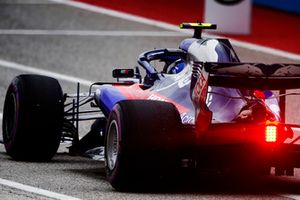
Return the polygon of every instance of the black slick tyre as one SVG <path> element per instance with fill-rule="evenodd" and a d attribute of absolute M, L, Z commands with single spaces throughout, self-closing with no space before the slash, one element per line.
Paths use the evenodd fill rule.
<path fill-rule="evenodd" d="M 3 138 L 6 151 L 15 160 L 43 161 L 50 160 L 55 154 L 59 146 L 62 132 L 63 116 L 64 109 L 63 94 L 61 87 L 57 80 L 49 77 L 38 75 L 19 75 L 13 79 L 7 91 L 4 105 L 2 129 L 3 129 Z"/>
<path fill-rule="evenodd" d="M 172 167 L 176 166 L 178 160 L 174 151 L 178 150 L 181 144 L 180 129 L 181 121 L 179 113 L 174 105 L 166 102 L 141 100 L 120 101 L 113 109 L 108 119 L 105 137 L 105 150 L 106 170 L 107 178 L 111 185 L 117 190 L 121 191 L 138 190 L 147 182 L 152 178 L 157 177 L 162 173 L 169 171 Z"/>

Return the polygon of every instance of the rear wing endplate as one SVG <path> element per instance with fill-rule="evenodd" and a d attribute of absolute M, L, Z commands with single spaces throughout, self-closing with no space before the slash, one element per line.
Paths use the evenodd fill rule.
<path fill-rule="evenodd" d="M 206 91 L 208 86 L 215 86 L 233 88 L 251 90 L 279 90 L 279 103 L 281 119 L 285 122 L 286 89 L 296 89 L 300 88 L 300 64 L 273 64 L 251 63 L 224 63 L 202 62 L 193 62 L 193 71 L 191 83 L 192 100 L 196 105 L 205 102 L 200 100 L 202 93 L 197 92 L 197 88 L 204 88 Z"/>

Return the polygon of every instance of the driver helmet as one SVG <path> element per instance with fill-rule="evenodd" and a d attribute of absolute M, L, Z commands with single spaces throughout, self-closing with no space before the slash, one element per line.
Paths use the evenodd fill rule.
<path fill-rule="evenodd" d="M 170 74 L 177 74 L 181 72 L 184 68 L 185 66 L 185 62 L 181 59 L 179 59 L 177 60 L 171 64 L 170 63 L 169 70 L 167 73 Z"/>

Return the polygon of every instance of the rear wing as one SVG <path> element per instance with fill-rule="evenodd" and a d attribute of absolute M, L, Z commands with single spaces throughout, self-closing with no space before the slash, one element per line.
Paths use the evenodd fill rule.
<path fill-rule="evenodd" d="M 208 85 L 215 86 L 227 87 L 245 89 L 272 90 L 276 90 L 293 89 L 300 88 L 300 64 L 273 64 L 251 63 L 232 63 L 194 62 L 193 67 L 196 74 L 203 69 L 209 74 L 208 79 Z"/>
<path fill-rule="evenodd" d="M 286 89 L 295 89 L 300 88 L 300 64 L 273 64 L 251 63 L 225 63 L 203 62 L 193 62 L 193 71 L 191 83 L 191 97 L 199 113 L 205 113 L 205 101 L 207 94 L 208 86 L 214 86 L 252 90 L 279 90 L 279 103 L 281 119 L 285 120 Z"/>

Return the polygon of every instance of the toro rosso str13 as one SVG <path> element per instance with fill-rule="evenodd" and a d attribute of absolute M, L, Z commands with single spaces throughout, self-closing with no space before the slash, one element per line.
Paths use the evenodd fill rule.
<path fill-rule="evenodd" d="M 231 170 L 234 174 L 243 171 L 268 174 L 273 166 L 277 175 L 293 175 L 295 167 L 299 167 L 296 140 L 291 125 L 285 124 L 285 104 L 286 90 L 300 88 L 300 65 L 292 64 L 279 64 L 241 63 L 229 41 L 225 39 L 201 38 L 202 29 L 215 29 L 217 25 L 204 23 L 184 23 L 179 26 L 186 29 L 194 29 L 194 36 L 181 42 L 178 49 L 156 49 L 142 53 L 138 58 L 138 63 L 146 73 L 142 76 L 138 67 L 131 69 L 115 69 L 112 76 L 118 80 L 114 83 L 98 82 L 91 85 L 88 92 L 80 93 L 79 83 L 76 95 L 64 94 L 58 81 L 52 78 L 39 75 L 22 75 L 15 77 L 8 88 L 5 100 L 3 116 L 3 140 L 7 152 L 13 159 L 36 161 L 50 160 L 55 154 L 61 141 L 71 141 L 70 154 L 80 154 L 97 147 L 104 147 L 107 179 L 116 190 L 125 190 L 147 176 L 153 178 L 185 168 L 196 170 L 206 169 Z M 79 140 L 78 123 L 85 120 L 94 120 L 90 131 Z"/>

